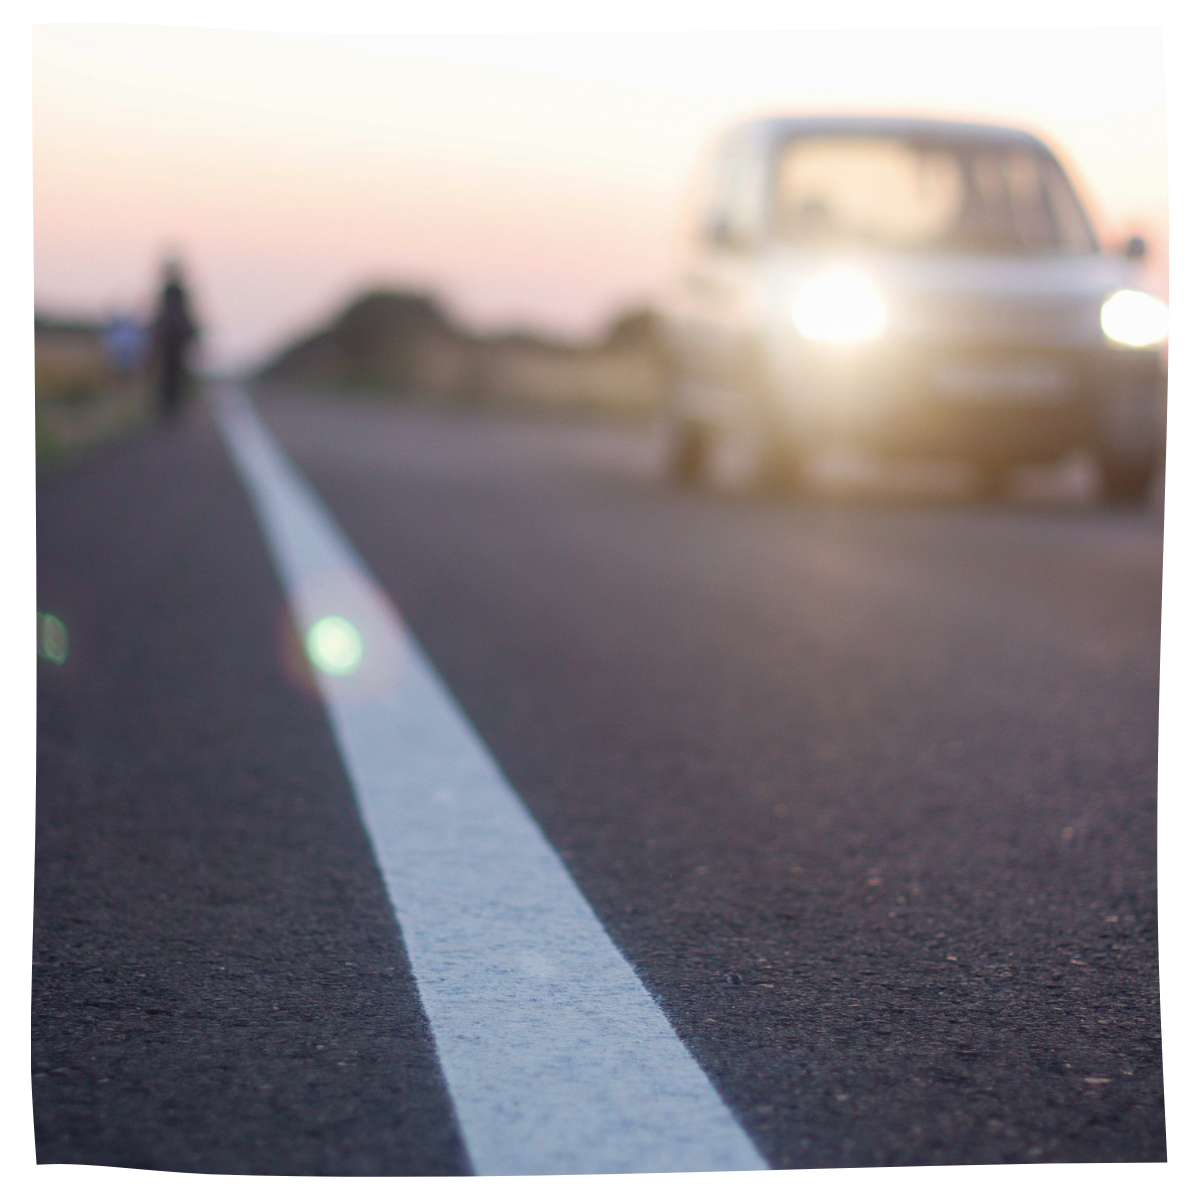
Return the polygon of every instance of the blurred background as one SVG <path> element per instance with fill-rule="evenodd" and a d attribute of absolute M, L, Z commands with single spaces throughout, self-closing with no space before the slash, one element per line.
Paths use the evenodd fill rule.
<path fill-rule="evenodd" d="M 1107 245 L 1140 233 L 1149 243 L 1144 286 L 1167 297 L 1167 150 L 1161 32 L 1135 29 L 972 29 L 385 36 L 248 32 L 131 25 L 42 25 L 33 35 L 35 275 L 40 395 L 81 396 L 107 370 L 108 410 L 87 409 L 92 422 L 136 420 L 137 398 L 111 366 L 121 327 L 149 320 L 164 258 L 181 257 L 200 329 L 195 360 L 206 370 L 388 385 L 546 404 L 646 408 L 656 385 L 645 351 L 645 308 L 672 270 L 680 202 L 698 157 L 717 132 L 740 118 L 768 112 L 876 112 L 991 120 L 1030 128 L 1060 153 Z M 347 364 L 347 347 L 391 345 L 391 366 Z M 53 437 L 88 436 L 79 404 Z"/>

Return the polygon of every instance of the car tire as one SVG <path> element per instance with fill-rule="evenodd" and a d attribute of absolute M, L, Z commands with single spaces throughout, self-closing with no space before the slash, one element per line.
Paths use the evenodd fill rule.
<path fill-rule="evenodd" d="M 677 378 L 668 383 L 661 424 L 663 448 L 661 454 L 667 479 L 678 486 L 699 487 L 718 494 L 739 495 L 766 492 L 780 493 L 795 490 L 799 477 L 800 456 L 783 435 L 760 388 L 747 389 L 731 420 L 723 423 L 690 415 L 680 401 Z"/>
<path fill-rule="evenodd" d="M 735 424 L 713 428 L 709 431 L 704 462 L 704 481 L 711 490 L 725 494 L 783 493 L 792 490 L 797 480 L 797 458 L 770 417 L 766 407 L 755 400 L 747 403 Z"/>
<path fill-rule="evenodd" d="M 1101 454 L 1098 464 L 1102 499 L 1111 503 L 1130 505 L 1143 503 L 1147 498 L 1154 478 L 1156 463 L 1153 458 L 1126 459 Z"/>
<path fill-rule="evenodd" d="M 1002 501 L 1009 496 L 1009 478 L 1011 470 L 1011 463 L 985 459 L 974 462 L 975 477 L 973 487 L 973 494 L 976 499 L 983 501 Z"/>
<path fill-rule="evenodd" d="M 670 413 L 665 419 L 665 473 L 669 482 L 686 487 L 697 487 L 704 481 L 709 438 L 706 429 L 699 421 Z"/>
<path fill-rule="evenodd" d="M 1127 505 L 1140 503 L 1148 498 L 1155 477 L 1165 461 L 1165 424 L 1166 412 L 1165 375 L 1152 388 L 1148 385 L 1139 389 L 1115 387 L 1100 394 L 1097 404 L 1098 434 L 1092 446 L 1098 471 L 1102 499 L 1111 503 Z"/>

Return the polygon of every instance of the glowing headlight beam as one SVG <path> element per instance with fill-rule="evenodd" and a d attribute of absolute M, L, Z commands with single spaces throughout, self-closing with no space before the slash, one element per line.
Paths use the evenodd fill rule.
<path fill-rule="evenodd" d="M 361 636 L 355 626 L 345 618 L 330 615 L 323 618 L 313 624 L 306 635 L 305 644 L 308 655 L 314 666 L 328 674 L 337 675 L 348 675 L 357 669 L 361 662 L 363 653 L 363 644 Z"/>
<path fill-rule="evenodd" d="M 800 333 L 811 340 L 843 344 L 866 341 L 881 335 L 887 326 L 887 311 L 881 295 L 869 280 L 857 272 L 849 270 L 839 270 L 818 277 L 805 284 L 796 296 L 792 311 L 793 320 Z"/>
<path fill-rule="evenodd" d="M 1138 348 L 1158 345 L 1166 339 L 1168 332 L 1168 306 L 1157 298 L 1142 291 L 1124 289 L 1113 293 L 1101 308 L 1100 319 L 1102 330 L 1109 339 L 1123 345 Z"/>

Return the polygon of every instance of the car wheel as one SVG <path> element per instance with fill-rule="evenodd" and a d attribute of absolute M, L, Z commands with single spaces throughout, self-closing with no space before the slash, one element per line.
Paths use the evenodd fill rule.
<path fill-rule="evenodd" d="M 973 493 L 978 500 L 997 501 L 1007 498 L 1009 489 L 1010 464 L 986 459 L 978 461 L 974 464 L 975 475 Z"/>
<path fill-rule="evenodd" d="M 688 487 L 697 486 L 704 480 L 708 443 L 707 431 L 701 423 L 696 420 L 672 414 L 665 417 L 665 473 L 670 482 Z"/>
<path fill-rule="evenodd" d="M 733 422 L 714 428 L 710 431 L 704 466 L 705 481 L 714 491 L 731 494 L 789 490 L 797 480 L 797 460 L 761 405 L 747 402 Z"/>
<path fill-rule="evenodd" d="M 1157 471 L 1165 461 L 1165 378 L 1156 389 L 1117 389 L 1102 393 L 1099 399 L 1097 437 L 1093 445 L 1103 499 L 1120 504 L 1134 504 L 1146 499 Z"/>
<path fill-rule="evenodd" d="M 1102 497 L 1109 502 L 1124 504 L 1142 503 L 1147 497 L 1154 475 L 1156 463 L 1153 458 L 1125 459 L 1102 455 L 1098 461 Z"/>

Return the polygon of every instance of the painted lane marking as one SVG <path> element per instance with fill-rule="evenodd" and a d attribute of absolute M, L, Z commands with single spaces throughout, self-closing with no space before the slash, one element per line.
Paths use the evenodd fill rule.
<path fill-rule="evenodd" d="M 301 637 L 325 638 L 336 660 L 354 667 L 315 672 L 401 931 L 472 1164 L 481 1175 L 760 1170 L 766 1165 L 595 916 L 565 868 L 332 516 L 278 446 L 240 387 L 227 387 L 215 396 L 214 413 L 259 519 Z"/>

